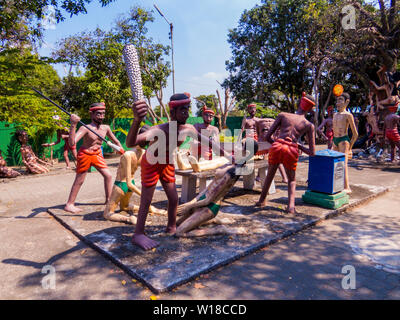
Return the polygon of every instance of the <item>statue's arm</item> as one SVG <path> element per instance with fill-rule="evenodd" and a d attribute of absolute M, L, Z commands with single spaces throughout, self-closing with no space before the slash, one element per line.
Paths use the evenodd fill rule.
<path fill-rule="evenodd" d="M 352 114 L 350 112 L 348 115 L 348 119 L 350 127 L 352 131 L 352 138 L 350 144 L 350 150 L 351 150 L 355 142 L 357 141 L 358 137 L 358 132 L 356 127 L 355 124 L 354 118 Z"/>

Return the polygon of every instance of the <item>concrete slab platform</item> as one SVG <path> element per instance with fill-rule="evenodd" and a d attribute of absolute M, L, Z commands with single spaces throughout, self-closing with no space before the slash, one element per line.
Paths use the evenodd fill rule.
<path fill-rule="evenodd" d="M 145 252 L 130 243 L 134 228 L 130 225 L 105 221 L 102 215 L 105 206 L 88 200 L 85 204 L 77 204 L 85 210 L 79 214 L 66 213 L 61 206 L 49 208 L 48 212 L 58 221 L 86 243 L 109 259 L 131 276 L 146 285 L 155 293 L 161 293 L 172 289 L 201 275 L 238 259 L 314 225 L 320 221 L 329 218 L 372 199 L 388 191 L 386 187 L 377 187 L 366 185 L 351 185 L 353 192 L 350 196 L 350 203 L 337 210 L 330 210 L 303 203 L 301 197 L 306 190 L 306 184 L 298 183 L 296 194 L 296 208 L 299 214 L 295 215 L 288 214 L 284 211 L 287 201 L 287 185 L 277 183 L 277 193 L 267 197 L 268 203 L 264 208 L 257 208 L 253 205 L 258 199 L 260 192 L 233 188 L 223 201 L 219 216 L 233 218 L 235 222 L 227 226 L 239 226 L 247 228 L 248 233 L 244 235 L 217 235 L 209 237 L 193 238 L 177 238 L 164 233 L 167 217 L 158 215 L 149 215 L 146 226 L 147 235 L 160 242 L 160 246 L 152 251 Z M 156 193 L 153 205 L 159 208 L 166 208 L 166 203 L 163 193 Z M 139 201 L 136 197 L 132 201 Z"/>

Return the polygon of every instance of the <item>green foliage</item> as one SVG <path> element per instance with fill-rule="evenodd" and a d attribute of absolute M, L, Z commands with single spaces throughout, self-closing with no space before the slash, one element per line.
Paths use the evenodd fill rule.
<path fill-rule="evenodd" d="M 311 85 L 309 71 L 306 66 L 307 62 L 305 53 L 308 35 L 308 26 L 305 20 L 306 8 L 309 1 L 299 0 L 275 0 L 273 1 L 263 1 L 263 4 L 243 13 L 237 28 L 230 30 L 228 38 L 232 51 L 232 59 L 226 63 L 230 75 L 223 85 L 229 87 L 238 99 L 248 102 L 254 99 L 278 106 L 282 109 L 294 111 L 296 98 L 305 90 L 309 90 Z M 274 90 L 282 93 L 284 99 L 278 100 L 271 94 Z"/>
<path fill-rule="evenodd" d="M 65 117 L 60 111 L 50 103 L 38 96 L 30 87 L 38 88 L 46 95 L 53 99 L 56 95 L 57 91 L 60 87 L 60 80 L 55 70 L 48 64 L 40 60 L 38 56 L 32 54 L 28 51 L 24 51 L 22 54 L 18 51 L 5 51 L 0 54 L 0 121 L 4 121 L 17 124 L 19 128 L 26 130 L 35 143 L 34 148 L 38 150 L 41 138 L 54 132 L 58 126 L 52 118 L 55 114 Z"/>
<path fill-rule="evenodd" d="M 148 23 L 154 20 L 150 12 L 138 7 L 133 7 L 129 13 L 119 18 L 115 23 L 111 31 L 105 31 L 98 28 L 92 32 L 86 32 L 61 40 L 59 47 L 53 56 L 57 61 L 68 63 L 70 67 L 70 74 L 64 79 L 61 99 L 67 108 L 77 113 L 82 117 L 87 117 L 89 105 L 97 101 L 103 101 L 106 105 L 106 119 L 112 119 L 133 116 L 130 106 L 133 102 L 129 83 L 125 69 L 122 53 L 123 48 L 126 43 L 133 43 L 138 50 L 139 58 L 142 71 L 143 94 L 149 98 L 155 95 L 153 93 L 161 90 L 167 86 L 167 78 L 170 73 L 169 63 L 164 62 L 164 55 L 168 54 L 169 48 L 156 43 L 146 37 Z M 78 71 L 76 75 L 72 74 L 73 68 Z M 79 71 L 81 67 L 85 70 L 83 74 Z"/>
<path fill-rule="evenodd" d="M 34 44 L 42 39 L 44 27 L 42 19 L 45 15 L 49 15 L 49 6 L 53 6 L 54 10 L 51 18 L 57 23 L 65 19 L 64 14 L 66 13 L 71 16 L 83 13 L 87 13 L 86 4 L 92 3 L 92 0 L 0 0 L 0 50 L 3 49 L 13 47 L 23 48 L 27 44 Z M 98 0 L 101 5 L 106 6 L 114 0 Z"/>
<path fill-rule="evenodd" d="M 216 97 L 213 93 L 212 95 L 201 95 L 197 97 L 195 97 L 197 111 L 196 115 L 197 117 L 201 117 L 202 115 L 202 109 L 205 102 L 207 109 L 212 109 L 217 115 L 216 102 Z"/>

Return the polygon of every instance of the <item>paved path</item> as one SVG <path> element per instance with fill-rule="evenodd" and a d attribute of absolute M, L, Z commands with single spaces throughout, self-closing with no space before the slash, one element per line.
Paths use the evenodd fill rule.
<path fill-rule="evenodd" d="M 398 195 L 400 188 L 400 171 L 398 166 L 377 168 L 364 164 L 351 167 L 350 174 L 352 182 L 379 186 L 390 185 L 392 191 L 359 208 L 322 223 L 291 238 L 282 241 L 222 268 L 212 272 L 176 289 L 172 292 L 158 295 L 157 299 L 400 299 L 400 283 L 399 266 L 400 252 L 398 236 L 400 229 L 398 221 L 400 202 Z M 149 299 L 153 294 L 147 289 L 131 279 L 110 262 L 80 241 L 45 212 L 47 207 L 64 203 L 74 178 L 72 171 L 59 174 L 20 179 L 0 184 L 0 241 L 2 245 L 0 252 L 0 299 Z M 99 173 L 90 173 L 77 199 L 78 203 L 89 199 L 103 201 L 103 182 Z M 342 268 L 347 265 L 354 266 L 356 278 L 356 289 L 342 289 Z M 56 272 L 55 290 L 43 289 L 42 281 L 48 279 L 41 269 L 47 265 L 54 267 Z M 308 163 L 300 163 L 298 171 L 298 180 L 306 180 Z M 116 169 L 115 165 L 112 169 L 114 175 Z"/>

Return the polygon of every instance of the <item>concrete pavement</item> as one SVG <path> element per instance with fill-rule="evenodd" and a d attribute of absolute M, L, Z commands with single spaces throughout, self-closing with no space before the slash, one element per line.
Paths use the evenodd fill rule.
<path fill-rule="evenodd" d="M 354 210 L 325 221 L 290 238 L 283 240 L 240 260 L 211 272 L 170 292 L 157 295 L 156 299 L 400 299 L 400 289 L 398 269 L 399 259 L 398 237 L 399 231 L 398 217 L 400 201 L 397 196 L 400 189 L 400 166 L 376 166 L 368 162 L 353 161 L 350 170 L 351 182 L 379 186 L 389 186 L 391 191 L 367 204 Z M 132 281 L 127 275 L 97 252 L 89 248 L 46 213 L 47 207 L 65 203 L 74 178 L 73 172 L 60 169 L 60 173 L 12 180 L 0 184 L 0 240 L 2 244 L 0 251 L 0 270 L 2 277 L 0 284 L 0 299 L 148 299 L 155 294 L 137 282 Z M 90 173 L 77 199 L 78 203 L 89 199 L 103 201 L 103 182 L 99 173 Z M 342 289 L 342 282 L 345 276 L 342 272 L 343 266 L 354 266 L 356 280 L 356 289 Z M 41 273 L 43 267 L 49 265 L 55 269 L 55 289 L 46 289 L 50 273 Z M 307 176 L 307 163 L 300 163 L 298 171 L 298 180 L 305 181 Z M 114 175 L 117 162 L 113 159 L 108 162 L 115 164 L 111 168 Z"/>

